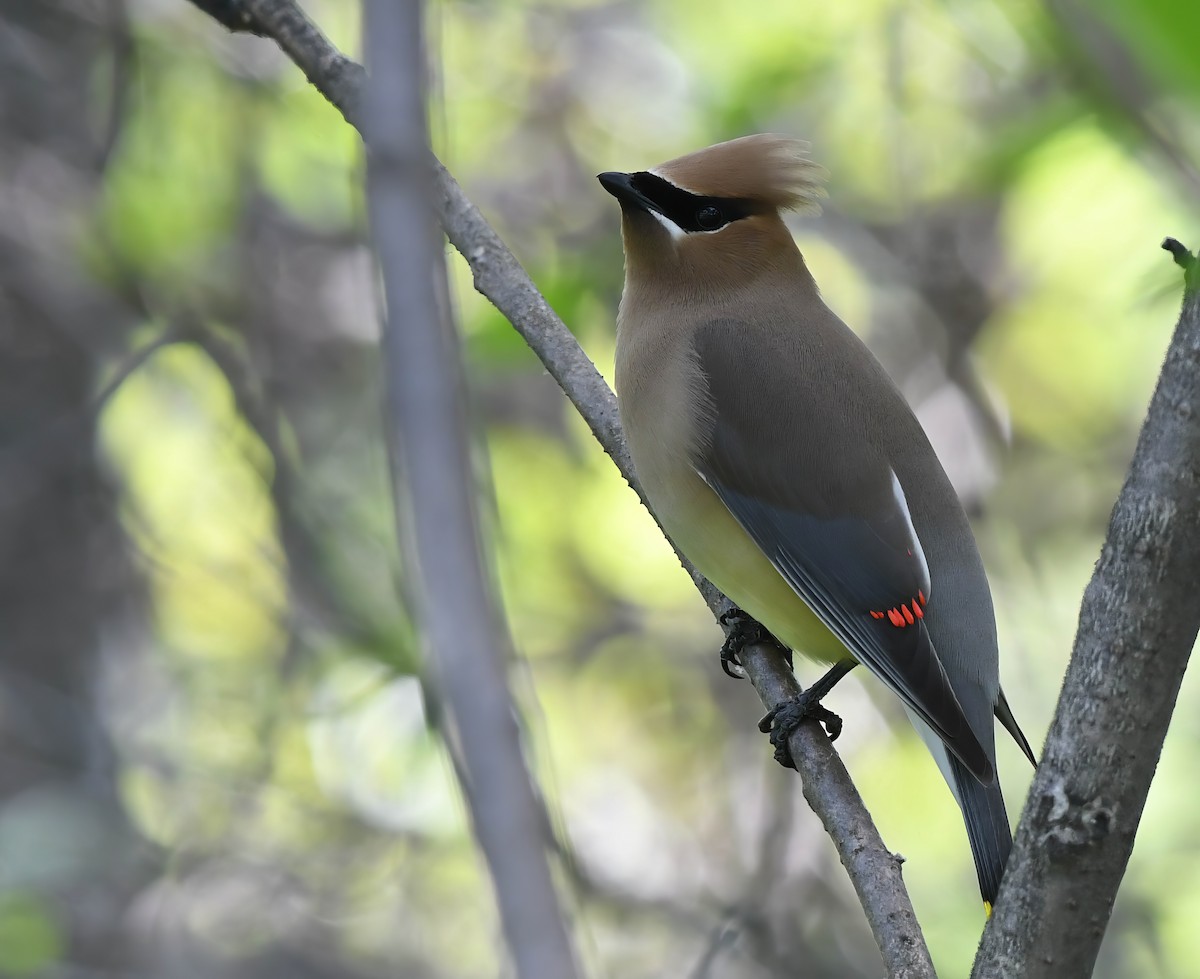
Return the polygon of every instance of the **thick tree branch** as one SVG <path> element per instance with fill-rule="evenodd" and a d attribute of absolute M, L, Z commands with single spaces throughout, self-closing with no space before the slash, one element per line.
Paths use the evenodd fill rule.
<path fill-rule="evenodd" d="M 615 397 L 568 329 L 551 309 L 514 256 L 443 166 L 435 164 L 438 210 L 446 235 L 471 266 L 476 288 L 506 316 L 550 371 L 632 487 L 640 493 L 620 428 Z M 804 724 L 792 735 L 789 746 L 803 782 L 805 796 L 831 837 L 860 900 L 890 976 L 915 979 L 935 974 L 900 872 L 900 861 L 886 848 L 836 751 L 816 724 Z M 318 90 L 342 111 L 348 122 L 361 130 L 362 69 L 338 53 L 290 0 L 240 0 L 248 14 L 284 49 Z M 748 676 L 766 707 L 774 707 L 799 693 L 799 687 L 779 648 L 760 644 L 746 650 L 742 658 Z M 730 607 L 727 599 L 681 558 L 714 614 L 719 615 Z"/>
<path fill-rule="evenodd" d="M 372 73 L 365 95 L 363 121 L 370 138 L 368 193 L 371 221 L 388 306 L 383 342 L 388 394 L 389 447 L 397 482 L 397 524 L 415 576 L 415 615 L 433 651 L 432 665 L 461 745 L 462 783 L 477 838 L 491 872 L 505 937 L 520 979 L 575 979 L 579 971 L 552 880 L 540 809 L 521 749 L 514 707 L 504 672 L 506 642 L 483 567 L 458 336 L 450 321 L 440 234 L 436 230 L 425 111 L 421 0 L 366 0 L 364 41 Z M 284 3 L 251 10 L 259 21 L 269 26 Z M 338 67 L 345 59 L 332 54 L 321 63 Z M 294 7 L 286 20 L 295 24 L 304 18 Z"/>
<path fill-rule="evenodd" d="M 1182 679 L 1200 624 L 1200 606 L 1193 592 L 1200 573 L 1200 294 L 1195 290 L 1196 261 L 1171 239 L 1163 244 L 1187 270 L 1188 284 L 1182 310 L 1095 572 L 1083 598 L 1074 650 L 1038 772 L 1029 793 L 995 915 L 985 933 L 972 976 L 1065 979 L 1090 976 L 1127 862 Z"/>

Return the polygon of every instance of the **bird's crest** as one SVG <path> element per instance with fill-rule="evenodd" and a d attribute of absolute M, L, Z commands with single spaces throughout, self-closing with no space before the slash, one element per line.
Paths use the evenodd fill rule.
<path fill-rule="evenodd" d="M 674 159 L 655 167 L 651 172 L 694 194 L 715 197 L 757 201 L 782 210 L 819 211 L 819 199 L 826 195 L 821 183 L 826 171 L 807 158 L 808 143 L 779 134 L 757 134 L 717 144 Z"/>

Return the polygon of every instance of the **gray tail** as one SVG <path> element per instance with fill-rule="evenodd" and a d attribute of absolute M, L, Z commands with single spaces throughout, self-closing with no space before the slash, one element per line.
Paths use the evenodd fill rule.
<path fill-rule="evenodd" d="M 982 785 L 955 756 L 950 755 L 949 759 L 977 872 L 982 897 L 989 907 L 994 904 L 1012 844 L 1011 832 L 998 778 L 993 778 L 989 785 Z"/>

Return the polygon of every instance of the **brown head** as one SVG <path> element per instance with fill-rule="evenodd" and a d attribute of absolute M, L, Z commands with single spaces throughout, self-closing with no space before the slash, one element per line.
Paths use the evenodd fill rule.
<path fill-rule="evenodd" d="M 737 285 L 773 269 L 802 267 L 796 246 L 780 215 L 784 210 L 815 209 L 822 192 L 819 181 L 823 171 L 805 157 L 806 143 L 776 134 L 759 134 L 725 142 L 685 155 L 643 172 L 599 174 L 599 181 L 621 204 L 628 284 L 634 288 L 668 282 L 705 292 L 727 285 Z"/>

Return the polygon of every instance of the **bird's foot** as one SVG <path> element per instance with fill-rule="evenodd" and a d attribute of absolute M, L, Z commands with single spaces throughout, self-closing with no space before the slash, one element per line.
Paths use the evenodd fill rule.
<path fill-rule="evenodd" d="M 842 731 L 843 723 L 840 717 L 820 704 L 820 698 L 828 691 L 811 688 L 796 697 L 781 704 L 769 711 L 759 722 L 759 731 L 770 734 L 770 743 L 775 748 L 774 759 L 785 768 L 795 768 L 789 745 L 789 737 L 805 720 L 814 719 L 823 725 L 830 741 L 835 741 Z"/>
<path fill-rule="evenodd" d="M 746 675 L 740 661 L 740 654 L 745 647 L 761 643 L 772 643 L 784 648 L 772 634 L 756 620 L 735 605 L 720 616 L 719 622 L 726 630 L 726 638 L 721 648 L 720 659 L 723 671 L 729 676 L 736 679 L 744 679 Z M 791 655 L 787 650 L 790 665 Z"/>

